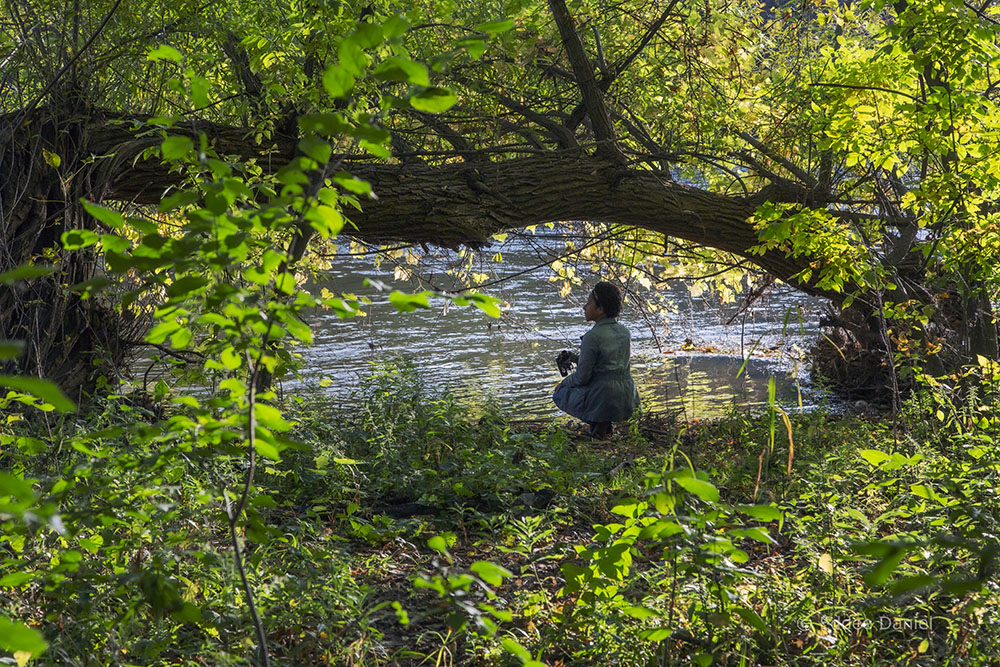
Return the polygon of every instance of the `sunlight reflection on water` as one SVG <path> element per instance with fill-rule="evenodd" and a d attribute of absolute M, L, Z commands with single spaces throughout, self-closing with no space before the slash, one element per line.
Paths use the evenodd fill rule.
<path fill-rule="evenodd" d="M 371 360 L 409 357 L 432 392 L 449 391 L 471 406 L 486 397 L 516 418 L 545 418 L 559 415 L 549 397 L 560 378 L 553 361 L 560 349 L 578 349 L 579 338 L 588 328 L 580 310 L 587 288 L 577 288 L 568 300 L 560 297 L 544 268 L 512 278 L 487 292 L 508 302 L 499 322 L 472 307 L 443 308 L 443 302 L 433 303 L 431 309 L 399 314 L 386 302 L 369 306 L 365 317 L 342 321 L 329 311 L 313 311 L 310 319 L 316 342 L 304 354 L 308 375 L 333 379 L 328 390 L 348 401 L 360 378 L 370 373 Z M 802 363 L 796 361 L 817 336 L 817 322 L 824 302 L 804 296 L 787 287 L 776 287 L 746 315 L 727 325 L 737 306 L 721 306 L 707 298 L 693 298 L 682 284 L 670 290 L 678 312 L 652 325 L 628 307 L 620 318 L 633 335 L 633 371 L 647 412 L 681 412 L 687 419 L 719 416 L 734 408 L 766 405 L 768 378 L 775 377 L 778 403 L 788 407 L 813 405 L 823 397 L 809 388 Z M 335 269 L 313 288 L 375 296 L 374 290 L 363 286 L 364 277 L 376 278 L 398 289 L 416 289 L 416 283 L 392 283 L 393 266 L 374 268 L 368 260 L 343 254 L 338 256 Z M 515 274 L 538 263 L 537 251 L 516 246 L 503 248 L 503 263 L 483 266 L 502 275 Z M 440 250 L 429 264 L 437 287 L 449 288 L 445 268 L 456 255 Z M 580 274 L 587 286 L 598 279 L 582 267 Z M 743 354 L 755 350 L 742 372 Z M 287 381 L 285 387 L 293 392 L 300 383 Z"/>

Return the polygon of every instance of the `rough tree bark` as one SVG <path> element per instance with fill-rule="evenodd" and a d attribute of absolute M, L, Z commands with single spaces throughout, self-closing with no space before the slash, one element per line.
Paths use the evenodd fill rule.
<path fill-rule="evenodd" d="M 94 253 L 65 252 L 58 241 L 64 231 L 89 228 L 94 225 L 80 203 L 81 196 L 99 200 L 100 181 L 90 160 L 92 153 L 88 145 L 89 122 L 81 122 L 75 113 L 53 114 L 41 109 L 22 120 L 26 131 L 9 135 L 0 145 L 0 238 L 0 273 L 29 264 L 54 267 L 51 275 L 0 287 L 0 338 L 25 342 L 23 355 L 5 370 L 57 379 L 69 395 L 77 399 L 82 389 L 92 387 L 100 373 L 114 374 L 124 358 L 126 347 L 122 342 L 133 319 L 114 310 L 114 306 L 99 299 L 84 300 L 71 288 L 100 274 L 100 260 Z"/>

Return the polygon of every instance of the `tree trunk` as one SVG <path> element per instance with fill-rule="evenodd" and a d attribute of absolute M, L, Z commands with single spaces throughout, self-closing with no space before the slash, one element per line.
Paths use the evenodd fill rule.
<path fill-rule="evenodd" d="M 6 175 L 0 186 L 0 249 L 0 274 L 28 264 L 52 267 L 51 275 L 0 286 L 0 338 L 25 342 L 21 357 L 5 364 L 4 372 L 21 373 L 56 380 L 67 395 L 78 400 L 83 392 L 92 390 L 100 376 L 114 377 L 122 365 L 127 348 L 122 342 L 122 335 L 133 318 L 115 309 L 115 304 L 99 299 L 84 299 L 71 287 L 100 275 L 101 260 L 93 251 L 69 252 L 62 249 L 61 236 L 67 230 L 93 228 L 93 222 L 79 202 L 93 183 L 83 161 L 92 155 L 86 146 L 86 124 L 78 121 L 60 121 L 53 115 L 39 114 L 24 125 L 32 130 L 16 134 L 0 148 L 0 172 Z"/>

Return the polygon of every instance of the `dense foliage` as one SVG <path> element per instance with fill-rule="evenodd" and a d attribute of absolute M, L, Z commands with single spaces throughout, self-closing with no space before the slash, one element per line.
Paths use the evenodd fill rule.
<path fill-rule="evenodd" d="M 0 385 L 9 390 L 0 400 L 0 647 L 14 664 L 448 663 L 674 664 L 897 661 L 985 663 L 996 655 L 996 321 L 996 9 L 957 2 L 766 5 L 737 2 L 432 2 L 144 3 L 5 0 L 0 18 L 0 248 Z M 280 397 L 272 378 L 296 372 L 297 350 L 313 338 L 301 314 L 320 306 L 351 318 L 372 298 L 387 298 L 403 313 L 441 299 L 498 314 L 495 300 L 478 292 L 406 294 L 372 283 L 370 296 L 310 293 L 302 287 L 313 251 L 341 240 L 474 245 L 528 225 L 580 218 L 607 242 L 571 248 L 646 286 L 698 267 L 733 289 L 743 278 L 717 273 L 735 254 L 838 305 L 839 339 L 826 338 L 845 362 L 853 341 L 869 392 L 892 389 L 892 423 L 787 414 L 774 405 L 760 418 L 737 415 L 713 425 L 636 421 L 613 443 L 585 443 L 563 427 L 516 425 L 493 410 L 474 422 L 449 397 L 428 395 L 407 368 L 384 370 L 360 390 L 359 409 L 340 412 L 317 397 Z M 139 344 L 173 369 L 170 383 L 124 382 L 119 371 L 128 348 Z M 556 264 L 568 289 L 579 278 Z M 916 390 L 904 407 L 900 382 Z"/>
<path fill-rule="evenodd" d="M 243 588 L 219 484 L 245 473 L 242 457 L 166 439 L 141 407 L 120 396 L 109 397 L 91 417 L 53 422 L 51 435 L 35 439 L 19 420 L 6 427 L 5 462 L 29 484 L 3 481 L 29 514 L 5 522 L 2 573 L 6 612 L 34 627 L 50 644 L 39 660 L 47 664 L 241 664 L 254 661 L 254 623 L 246 595 L 253 595 L 274 664 L 510 664 L 538 660 L 548 664 L 732 664 L 856 664 L 860 662 L 988 664 L 1000 648 L 996 627 L 996 411 L 980 406 L 996 392 L 994 376 L 964 405 L 938 390 L 908 404 L 896 425 L 813 413 L 793 416 L 788 431 L 770 417 L 733 416 L 713 423 L 684 424 L 642 419 L 616 440 L 593 443 L 558 425 L 511 423 L 493 411 L 473 422 L 451 397 L 429 395 L 411 369 L 378 367 L 358 390 L 359 408 L 343 412 L 318 394 L 283 403 L 288 436 L 307 446 L 265 461 L 254 481 L 242 553 L 250 589 Z M 36 651 L 11 634 L 6 645 Z M 177 405 L 172 420 L 186 419 L 188 409 Z"/>

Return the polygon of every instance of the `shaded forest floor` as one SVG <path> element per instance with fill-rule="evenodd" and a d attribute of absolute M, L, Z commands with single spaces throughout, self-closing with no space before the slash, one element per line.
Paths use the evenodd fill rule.
<path fill-rule="evenodd" d="M 495 409 L 471 419 L 449 396 L 428 396 L 410 370 L 391 369 L 374 377 L 363 387 L 361 407 L 343 413 L 319 397 L 288 399 L 284 416 L 295 423 L 290 437 L 305 445 L 259 465 L 242 555 L 274 664 L 398 665 L 566 665 L 991 664 L 1000 653 L 996 579 L 998 449 L 993 397 L 985 392 L 948 407 L 930 393 L 911 400 L 897 419 L 835 417 L 819 412 L 783 416 L 779 410 L 686 424 L 647 415 L 620 426 L 608 440 L 592 440 L 565 423 L 511 422 Z M 248 664 L 254 660 L 254 638 L 218 489 L 219 480 L 240 480 L 245 469 L 241 455 L 206 460 L 189 451 L 164 467 L 164 451 L 144 451 L 139 437 L 111 454 L 99 450 L 94 436 L 81 448 L 78 433 L 108 432 L 108 423 L 144 416 L 126 402 L 109 399 L 102 417 L 75 426 L 77 435 L 30 448 L 8 435 L 2 461 L 34 478 L 41 490 L 73 477 L 77 492 L 57 497 L 75 528 L 61 536 L 43 530 L 0 537 L 0 586 L 5 586 L 5 613 L 41 629 L 51 645 L 39 664 Z"/>

